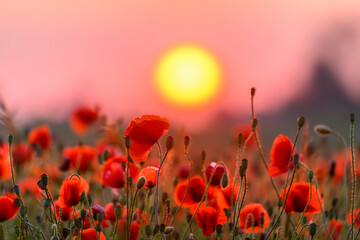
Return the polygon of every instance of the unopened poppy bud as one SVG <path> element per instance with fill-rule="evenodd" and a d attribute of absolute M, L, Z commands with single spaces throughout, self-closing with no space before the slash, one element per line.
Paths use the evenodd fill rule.
<path fill-rule="evenodd" d="M 251 96 L 253 97 L 255 94 L 256 90 L 253 86 L 253 88 L 251 88 Z"/>
<path fill-rule="evenodd" d="M 141 176 L 137 181 L 136 183 L 137 189 L 140 189 L 145 185 L 146 181 L 145 177 L 143 176 Z"/>
<path fill-rule="evenodd" d="M 243 160 L 242 158 L 242 164 L 244 172 L 246 172 L 248 165 L 248 161 L 245 157 Z"/>
<path fill-rule="evenodd" d="M 311 237 L 314 237 L 316 233 L 317 229 L 317 225 L 315 223 L 311 223 L 309 226 L 309 233 Z"/>
<path fill-rule="evenodd" d="M 189 148 L 188 147 L 190 143 L 190 136 L 186 135 L 184 138 L 184 142 L 185 148 Z"/>
<path fill-rule="evenodd" d="M 41 177 L 41 182 L 44 187 L 47 188 L 48 184 L 48 175 L 46 174 L 42 174 Z"/>
<path fill-rule="evenodd" d="M 86 195 L 85 191 L 83 191 L 80 196 L 80 198 L 79 198 L 81 202 L 85 202 L 86 200 Z"/>
<path fill-rule="evenodd" d="M 278 207 L 282 207 L 283 205 L 283 199 L 280 198 L 278 201 Z"/>
<path fill-rule="evenodd" d="M 8 136 L 8 143 L 11 144 L 12 144 L 13 140 L 13 136 L 14 135 L 10 134 Z"/>
<path fill-rule="evenodd" d="M 332 207 L 335 208 L 338 202 L 338 199 L 336 198 L 335 197 L 332 201 Z"/>
<path fill-rule="evenodd" d="M 36 221 L 39 225 L 42 221 L 42 220 L 41 216 L 37 215 L 39 216 L 36 216 Z"/>
<path fill-rule="evenodd" d="M 99 223 L 97 224 L 96 225 L 96 230 L 97 232 L 101 232 L 102 228 L 100 223 Z"/>
<path fill-rule="evenodd" d="M 215 229 L 216 233 L 220 235 L 222 233 L 223 227 L 223 226 L 219 224 L 217 225 L 216 225 Z"/>
<path fill-rule="evenodd" d="M 335 173 L 336 162 L 334 160 L 333 162 L 332 160 L 330 169 L 329 173 L 330 177 L 333 177 Z"/>
<path fill-rule="evenodd" d="M 264 215 L 263 211 L 260 215 L 260 225 L 263 226 L 264 224 Z"/>
<path fill-rule="evenodd" d="M 122 163 L 121 161 L 121 166 L 124 172 L 126 169 L 126 164 L 127 164 L 124 160 Z"/>
<path fill-rule="evenodd" d="M 40 189 L 45 190 L 46 188 L 42 183 L 40 179 L 37 183 L 37 185 L 38 185 Z"/>
<path fill-rule="evenodd" d="M 174 138 L 172 136 L 168 136 L 166 142 L 166 146 L 167 150 L 169 150 L 173 148 L 174 142 Z"/>
<path fill-rule="evenodd" d="M 128 149 L 128 151 L 131 145 L 131 138 L 127 136 L 126 138 L 125 136 L 125 141 L 124 139 L 126 149 Z"/>
<path fill-rule="evenodd" d="M 304 215 L 302 219 L 302 223 L 303 225 L 307 224 L 308 220 L 309 219 L 305 216 Z"/>
<path fill-rule="evenodd" d="M 241 132 L 239 135 L 238 133 L 238 139 L 237 137 L 238 141 L 238 145 L 240 148 L 243 141 L 244 136 Z"/>
<path fill-rule="evenodd" d="M 18 206 L 20 207 L 22 204 L 21 200 L 19 198 L 15 198 L 17 199 L 14 199 L 14 201 L 17 205 Z"/>
<path fill-rule="evenodd" d="M 232 231 L 233 227 L 233 225 L 234 225 L 231 221 L 228 226 L 230 231 Z"/>
<path fill-rule="evenodd" d="M 109 151 L 108 150 L 104 150 L 103 154 L 103 158 L 105 162 L 109 157 Z"/>
<path fill-rule="evenodd" d="M 351 113 L 350 116 L 350 122 L 353 123 L 354 123 L 355 117 L 354 113 Z"/>
<path fill-rule="evenodd" d="M 85 220 L 87 216 L 87 211 L 84 209 L 83 208 L 80 212 L 80 216 L 83 221 L 85 221 Z"/>
<path fill-rule="evenodd" d="M 299 116 L 297 120 L 298 128 L 302 128 L 304 126 L 305 122 L 305 119 L 302 115 L 300 118 Z"/>
<path fill-rule="evenodd" d="M 175 228 L 171 226 L 169 226 L 165 228 L 164 233 L 165 235 L 169 235 L 173 233 L 175 230 Z"/>
<path fill-rule="evenodd" d="M 75 225 L 79 230 L 82 226 L 82 219 L 78 218 L 76 219 L 75 220 Z"/>
<path fill-rule="evenodd" d="M 14 229 L 16 235 L 19 236 L 21 232 L 20 229 L 20 227 L 19 226 L 15 226 Z"/>
<path fill-rule="evenodd" d="M 165 200 L 168 199 L 168 193 L 164 192 L 162 194 L 162 202 L 165 203 Z"/>
<path fill-rule="evenodd" d="M 122 207 L 118 205 L 117 205 L 114 210 L 116 218 L 119 218 L 121 216 L 122 212 Z"/>
<path fill-rule="evenodd" d="M 155 224 L 153 231 L 153 235 L 154 235 L 158 232 L 160 227 L 159 224 Z"/>
<path fill-rule="evenodd" d="M 226 170 L 223 175 L 221 180 L 221 184 L 222 188 L 226 188 L 228 186 L 229 180 Z"/>
<path fill-rule="evenodd" d="M 102 222 L 104 219 L 104 213 L 102 213 L 100 212 L 96 214 L 96 220 L 99 220 L 97 221 Z"/>
<path fill-rule="evenodd" d="M 128 177 L 128 185 L 131 186 L 132 186 L 133 182 L 133 178 L 132 177 Z"/>
<path fill-rule="evenodd" d="M 171 207 L 171 214 L 174 215 L 175 215 L 176 211 L 177 211 L 177 207 Z"/>
<path fill-rule="evenodd" d="M 59 240 L 58 236 L 53 236 L 52 235 L 51 240 Z"/>
<path fill-rule="evenodd" d="M 93 199 L 92 195 L 87 195 L 87 198 L 90 206 L 91 206 L 93 202 Z"/>
<path fill-rule="evenodd" d="M 312 180 L 314 175 L 314 171 L 310 170 L 309 172 L 308 170 L 308 175 L 310 182 Z"/>
<path fill-rule="evenodd" d="M 24 206 L 21 206 L 19 212 L 21 217 L 25 218 L 27 214 L 28 210 L 28 208 Z"/>
<path fill-rule="evenodd" d="M 45 210 L 46 209 L 47 209 L 51 206 L 51 202 L 50 199 L 46 198 L 43 202 Z"/>
<path fill-rule="evenodd" d="M 231 209 L 224 208 L 223 210 L 227 218 L 231 217 Z"/>
<path fill-rule="evenodd" d="M 176 187 L 179 182 L 179 178 L 178 177 L 174 177 L 173 182 L 174 187 Z"/>
<path fill-rule="evenodd" d="M 148 237 L 151 236 L 151 229 L 150 225 L 146 225 L 145 228 L 145 232 Z"/>
<path fill-rule="evenodd" d="M 187 223 L 189 223 L 192 217 L 191 213 L 190 215 L 189 213 L 186 217 Z"/>
<path fill-rule="evenodd" d="M 201 158 L 202 164 L 204 164 L 206 157 L 206 152 L 203 150 L 201 153 Z"/>
<path fill-rule="evenodd" d="M 21 192 L 19 185 L 15 184 L 14 186 L 13 184 L 13 189 L 15 194 L 19 196 Z"/>
<path fill-rule="evenodd" d="M 315 133 L 316 133 L 321 136 L 327 136 L 331 134 L 331 130 L 328 126 L 320 124 L 318 126 L 317 124 L 314 128 Z"/>
<path fill-rule="evenodd" d="M 252 121 L 252 129 L 255 129 L 256 128 L 258 123 L 258 119 L 257 118 L 253 118 Z"/>
<path fill-rule="evenodd" d="M 138 213 L 136 210 L 134 213 L 133 211 L 132 217 L 132 221 L 137 221 L 138 217 Z"/>
<path fill-rule="evenodd" d="M 126 197 L 122 195 L 121 195 L 119 199 L 119 203 L 123 206 L 124 205 L 126 205 Z"/>
<path fill-rule="evenodd" d="M 296 153 L 293 157 L 293 162 L 295 166 L 298 164 L 299 160 L 299 155 L 297 154 Z"/>
<path fill-rule="evenodd" d="M 161 230 L 159 231 L 163 233 L 165 229 L 166 225 L 163 223 L 161 223 L 159 229 Z"/>
<path fill-rule="evenodd" d="M 150 191 L 153 186 L 154 186 L 152 182 L 153 181 L 148 181 L 147 186 L 148 184 L 148 189 L 150 190 L 147 191 Z M 149 194 L 151 194 L 150 192 Z M 149 188 L 150 188 L 151 189 L 149 189 Z"/>

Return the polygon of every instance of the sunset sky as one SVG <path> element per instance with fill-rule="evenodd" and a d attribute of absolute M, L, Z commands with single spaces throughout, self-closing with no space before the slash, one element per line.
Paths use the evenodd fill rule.
<path fill-rule="evenodd" d="M 174 123 L 205 123 L 220 111 L 236 115 L 249 114 L 249 88 L 256 87 L 258 91 L 256 102 L 259 111 L 272 111 L 279 109 L 301 92 L 309 83 L 314 63 L 322 53 L 324 40 L 338 25 L 351 24 L 360 27 L 360 1 L 309 0 L 305 1 L 243 1 L 183 0 L 79 1 L 14 1 L 0 0 L 0 96 L 10 108 L 17 112 L 16 119 L 21 122 L 27 119 L 41 119 L 64 120 L 72 108 L 79 105 L 99 105 L 102 111 L 113 117 L 124 117 L 128 119 L 143 114 L 157 114 L 168 117 Z M 221 87 L 215 99 L 200 108 L 192 109 L 177 108 L 160 96 L 155 85 L 155 69 L 161 57 L 170 49 L 183 44 L 194 44 L 207 50 L 216 60 L 221 71 Z M 350 95 L 359 98 L 360 86 L 357 58 L 349 58 L 337 69 L 343 80 L 343 85 Z M 351 52 L 360 56 L 359 44 L 354 44 L 358 47 Z"/>

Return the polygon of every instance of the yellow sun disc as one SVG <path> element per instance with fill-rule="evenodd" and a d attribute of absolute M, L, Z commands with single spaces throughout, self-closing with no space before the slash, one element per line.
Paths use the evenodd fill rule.
<path fill-rule="evenodd" d="M 214 99 L 219 93 L 221 86 L 221 71 L 218 63 L 215 58 L 210 52 L 203 48 L 195 45 L 182 45 L 171 49 L 162 56 L 156 68 L 156 85 L 160 93 L 165 99 L 178 106 L 192 108 L 202 106 Z"/>

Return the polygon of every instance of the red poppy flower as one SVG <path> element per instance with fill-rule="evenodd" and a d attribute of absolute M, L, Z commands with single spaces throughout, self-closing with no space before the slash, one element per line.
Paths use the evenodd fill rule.
<path fill-rule="evenodd" d="M 239 221 L 239 225 L 240 229 L 248 233 L 252 232 L 255 233 L 263 232 L 265 228 L 267 228 L 268 227 L 270 223 L 270 219 L 269 215 L 265 209 L 262 204 L 257 203 L 253 203 L 245 206 L 244 206 L 240 212 Z M 264 215 L 264 222 L 263 226 L 261 226 L 260 221 L 261 216 L 262 212 Z"/>
<path fill-rule="evenodd" d="M 29 177 L 25 179 L 24 179 L 18 183 L 22 192 L 26 193 L 30 193 L 31 195 L 36 197 L 37 199 L 42 200 L 41 190 L 37 184 L 38 180 L 37 178 L 33 177 Z"/>
<path fill-rule="evenodd" d="M 181 166 L 179 170 L 178 171 L 178 178 L 182 179 L 183 180 L 187 179 L 189 177 L 190 171 L 190 167 L 188 166 Z"/>
<path fill-rule="evenodd" d="M 287 136 L 283 135 L 278 135 L 275 139 L 273 143 L 270 155 L 271 164 L 268 167 L 269 174 L 273 177 L 279 175 L 288 171 L 289 162 L 291 158 L 291 154 L 293 145 L 291 141 Z M 291 163 L 291 167 L 289 168 L 293 169 L 295 164 Z"/>
<path fill-rule="evenodd" d="M 341 232 L 343 224 L 343 222 L 339 220 L 333 219 L 332 219 L 329 224 L 329 233 L 330 233 L 333 240 L 340 240 L 341 238 Z M 327 237 L 326 233 L 323 234 L 323 239 L 326 239 Z M 354 219 L 356 218 L 355 216 Z M 351 219 L 350 220 L 351 222 Z M 358 221 L 357 222 L 358 224 Z"/>
<path fill-rule="evenodd" d="M 89 186 L 88 184 L 82 177 L 78 178 L 78 176 L 74 176 L 71 178 L 69 177 L 64 180 L 60 189 L 59 194 L 59 205 L 61 206 L 65 205 L 69 207 L 77 205 L 79 203 L 81 194 L 85 189 L 86 194 L 89 190 Z"/>
<path fill-rule="evenodd" d="M 210 206 L 205 207 L 201 206 L 198 211 L 195 217 L 196 220 L 198 225 L 202 230 L 202 234 L 205 236 L 210 236 L 215 230 L 216 225 L 223 225 L 227 222 L 227 218 L 223 210 L 218 210 Z"/>
<path fill-rule="evenodd" d="M 3 222 L 13 218 L 16 216 L 19 210 L 19 206 L 14 202 L 14 200 L 16 197 L 15 195 L 10 194 L 5 196 L 0 196 L 0 222 Z"/>
<path fill-rule="evenodd" d="M 167 133 L 170 127 L 170 124 L 168 120 L 155 115 L 145 115 L 140 118 L 135 118 L 137 119 L 131 121 L 126 130 L 123 137 L 130 137 L 131 141 L 131 145 L 129 150 L 131 156 L 133 160 L 138 162 L 142 162 L 146 160 L 150 151 L 152 147 L 158 140 L 162 136 Z"/>
<path fill-rule="evenodd" d="M 112 203 L 108 203 L 105 207 L 105 219 L 110 221 L 111 222 L 115 222 L 116 220 L 115 212 L 114 208 L 114 204 Z M 119 202 L 118 204 L 117 202 L 117 206 L 120 206 Z"/>
<path fill-rule="evenodd" d="M 7 146 L 3 145 L 4 146 L 0 146 L 0 179 L 5 180 L 10 179 L 12 175 L 11 172 L 10 160 L 9 155 L 9 151 Z"/>
<path fill-rule="evenodd" d="M 187 194 L 183 203 L 182 206 L 184 208 L 191 207 L 190 212 L 193 212 L 197 206 L 205 192 L 206 187 L 205 183 L 202 178 L 198 177 L 191 177 L 190 182 Z M 181 201 L 183 200 L 187 185 L 188 181 L 185 180 L 184 182 L 180 183 L 176 186 L 175 193 L 175 201 L 177 205 L 180 205 Z M 208 200 L 209 202 L 213 202 L 215 196 L 214 195 L 214 188 L 210 187 L 208 191 Z"/>
<path fill-rule="evenodd" d="M 245 142 L 247 138 L 248 138 L 252 131 L 253 130 L 251 124 L 245 123 L 243 123 L 236 127 L 235 130 L 236 136 L 233 136 L 236 138 L 236 142 L 237 140 L 238 134 L 242 133 L 243 135 L 243 142 Z M 252 148 L 256 146 L 256 142 L 254 136 L 254 134 L 249 140 L 247 143 L 246 147 L 248 148 Z"/>
<path fill-rule="evenodd" d="M 42 148 L 44 150 L 49 150 L 52 140 L 50 129 L 47 125 L 41 125 L 31 130 L 28 136 L 28 140 L 31 145 L 35 145 L 36 144 Z"/>
<path fill-rule="evenodd" d="M 92 228 L 87 228 L 89 229 L 84 229 L 81 234 L 81 238 L 79 239 L 84 240 L 99 240 L 97 234 L 96 230 Z M 100 240 L 106 240 L 106 239 L 105 235 L 101 232 L 100 233 Z M 72 239 L 74 240 L 77 238 L 75 237 Z"/>
<path fill-rule="evenodd" d="M 87 133 L 91 125 L 98 120 L 99 116 L 98 114 L 98 110 L 96 108 L 95 110 L 87 107 L 81 107 L 79 108 L 78 108 L 71 114 L 70 119 L 70 125 L 73 131 L 79 135 L 83 135 Z"/>
<path fill-rule="evenodd" d="M 104 165 L 104 168 L 101 169 L 98 174 L 98 181 L 101 185 L 101 175 L 103 179 L 102 182 L 103 185 L 108 186 L 114 188 L 121 188 L 124 186 L 125 182 L 126 169 L 125 168 L 125 173 L 121 165 L 122 162 L 128 163 L 126 157 L 120 156 L 122 157 L 114 157 L 107 160 Z M 138 168 L 130 162 L 129 169 L 129 176 L 131 176 L 135 182 L 138 174 Z"/>
<path fill-rule="evenodd" d="M 96 150 L 89 146 L 85 145 L 80 145 L 82 146 L 68 147 L 63 150 L 63 156 L 70 159 L 70 163 L 71 165 L 74 169 L 78 169 L 85 172 L 89 167 L 89 165 L 94 164 L 92 165 L 96 164 Z"/>
<path fill-rule="evenodd" d="M 157 180 L 156 182 L 157 178 L 158 168 L 153 166 L 149 166 L 144 168 L 140 171 L 139 176 L 140 177 L 144 176 L 146 180 L 145 187 L 148 188 L 152 188 L 156 186 Z M 151 182 L 151 184 L 149 187 L 149 182 Z"/>
<path fill-rule="evenodd" d="M 354 208 L 353 220 L 355 220 L 357 215 L 358 215 L 358 214 L 360 210 L 359 208 L 355 209 Z M 350 211 L 347 215 L 347 221 L 349 224 L 350 225 L 352 224 L 351 219 L 351 213 Z M 354 225 L 356 227 L 360 227 L 360 225 L 359 220 L 357 220 Z"/>
<path fill-rule="evenodd" d="M 140 227 L 138 222 L 134 221 L 132 221 L 130 227 L 130 240 L 137 240 L 138 238 L 139 231 L 139 227 Z"/>
<path fill-rule="evenodd" d="M 235 204 L 237 199 L 238 191 L 239 190 L 238 186 L 235 186 L 234 191 L 234 192 L 232 192 L 233 188 L 233 185 L 231 181 L 226 188 L 219 187 L 216 196 L 216 206 L 217 206 L 222 209 L 227 208 L 227 209 L 231 207 L 231 198 L 233 198 L 233 207 Z M 233 193 L 233 197 L 231 197 L 232 193 Z"/>
<path fill-rule="evenodd" d="M 288 213 L 299 212 L 303 212 L 310 198 L 310 184 L 308 183 L 294 183 L 291 187 L 286 203 L 285 210 Z M 321 207 L 318 200 L 318 194 L 320 197 L 320 193 L 317 194 L 316 188 L 313 184 L 312 187 L 312 195 L 311 200 L 307 208 L 306 213 L 316 213 L 321 212 Z M 284 198 L 284 190 L 282 190 L 280 198 Z M 286 194 L 287 192 L 289 187 L 286 188 Z M 321 197 L 321 201 L 323 205 L 323 200 Z"/>
<path fill-rule="evenodd" d="M 33 153 L 32 149 L 25 144 L 26 143 L 20 142 L 22 143 L 14 144 L 12 147 L 12 155 L 14 163 L 15 164 L 23 164 L 32 160 Z"/>
<path fill-rule="evenodd" d="M 60 202 L 59 199 L 54 202 L 56 211 L 56 216 L 58 219 L 60 210 L 61 207 L 61 220 L 63 221 L 70 220 L 72 217 L 73 211 L 73 207 L 69 207 L 65 205 L 60 206 Z"/>
<path fill-rule="evenodd" d="M 213 170 L 216 165 L 216 168 L 214 172 L 212 180 L 210 184 L 214 186 L 219 186 L 221 181 L 221 179 L 224 173 L 225 173 L 225 169 L 224 168 L 221 164 L 217 166 L 215 162 L 211 162 L 209 166 L 205 169 L 206 180 L 209 181 Z"/>

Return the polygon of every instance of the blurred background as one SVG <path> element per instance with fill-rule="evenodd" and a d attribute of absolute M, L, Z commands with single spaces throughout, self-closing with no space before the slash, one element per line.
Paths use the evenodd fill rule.
<path fill-rule="evenodd" d="M 270 143 L 277 134 L 284 133 L 294 138 L 297 117 L 302 115 L 306 117 L 311 129 L 318 123 L 324 123 L 348 137 L 349 112 L 360 113 L 360 2 L 343 0 L 267 1 L 228 0 L 224 1 L 201 0 L 187 1 L 182 0 L 124 1 L 47 1 L 43 0 L 25 1 L 10 1 L 0 0 L 0 98 L 13 114 L 16 124 L 24 129 L 38 122 L 50 123 L 57 135 L 64 136 L 71 133 L 68 124 L 68 116 L 75 107 L 82 106 L 99 107 L 101 113 L 113 120 L 122 119 L 125 128 L 131 119 L 146 114 L 160 115 L 169 118 L 173 128 L 197 137 L 198 148 L 208 148 L 209 144 L 230 143 L 240 127 L 251 122 L 250 87 L 256 87 L 255 106 L 256 115 L 259 119 L 260 134 L 264 141 Z M 184 46 L 190 45 L 204 50 L 217 72 L 215 79 L 218 84 L 202 103 L 192 102 L 182 103 L 182 98 L 175 100 L 168 97 L 174 93 L 162 87 L 163 82 L 171 82 L 170 77 L 159 82 L 159 69 L 172 51 Z M 183 96 L 193 90 L 193 96 L 208 85 L 204 81 L 194 89 L 192 83 L 185 86 Z M 206 73 L 210 71 L 200 61 L 205 70 L 194 75 L 206 79 Z M 222 144 L 211 150 L 218 152 Z M 189 59 L 197 59 L 190 54 Z"/>

